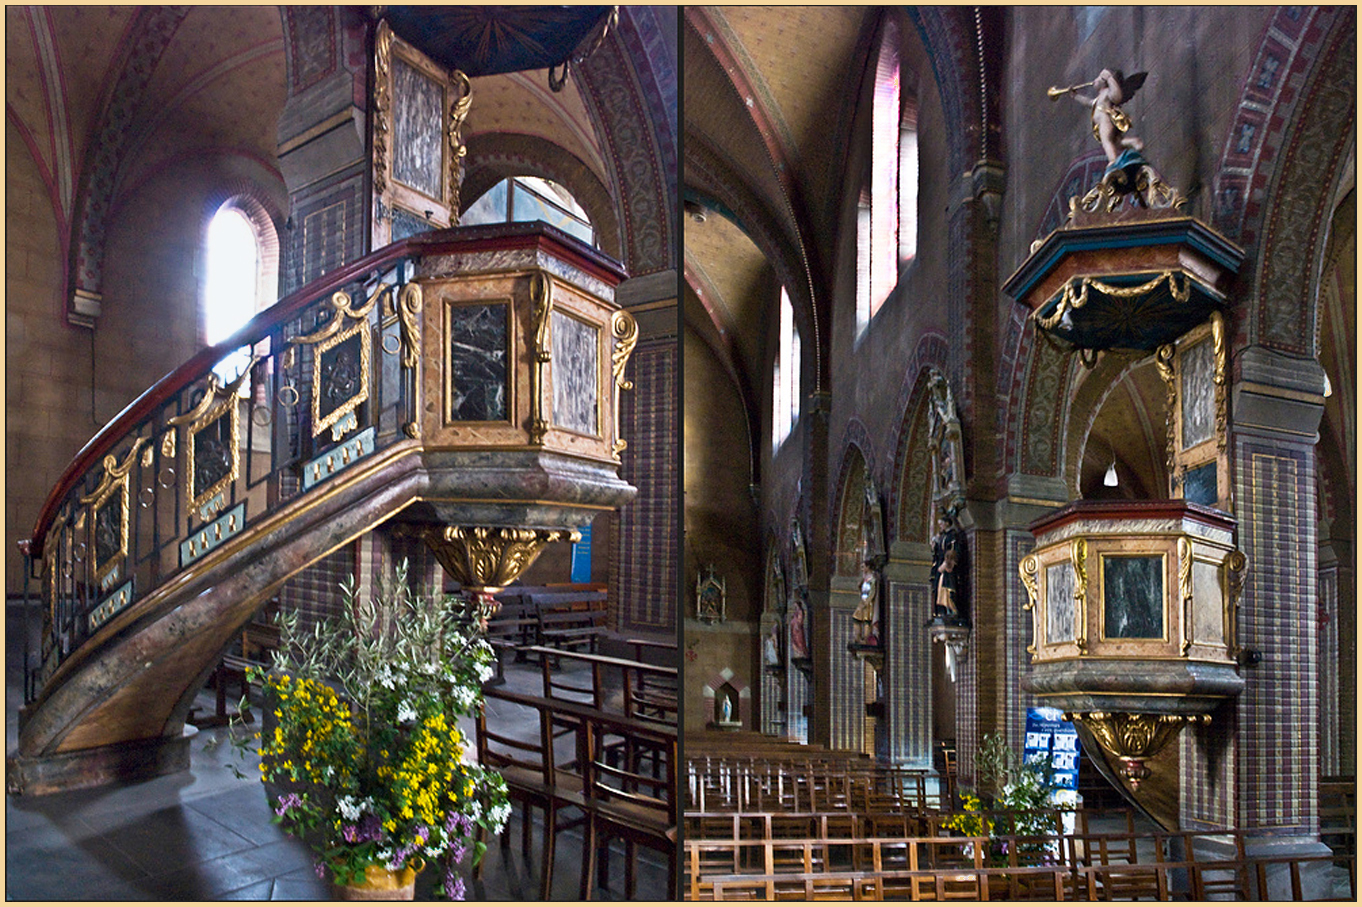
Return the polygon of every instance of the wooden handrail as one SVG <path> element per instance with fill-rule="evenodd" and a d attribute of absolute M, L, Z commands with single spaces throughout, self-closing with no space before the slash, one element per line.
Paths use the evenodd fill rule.
<path fill-rule="evenodd" d="M 150 387 L 129 404 L 87 442 L 65 468 L 41 508 L 30 539 L 20 541 L 20 549 L 41 560 L 46 537 L 62 505 L 76 484 L 144 419 L 207 372 L 235 349 L 258 341 L 269 331 L 316 301 L 371 273 L 410 255 L 431 255 L 457 251 L 469 253 L 492 249 L 525 248 L 548 243 L 555 246 L 554 254 L 613 286 L 626 276 L 621 264 L 566 233 L 541 222 L 447 228 L 402 239 L 316 279 L 256 315 L 226 341 L 204 348 Z"/>

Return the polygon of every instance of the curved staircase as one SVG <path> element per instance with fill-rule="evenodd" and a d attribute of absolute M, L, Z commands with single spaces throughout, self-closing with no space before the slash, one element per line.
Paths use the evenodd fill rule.
<path fill-rule="evenodd" d="M 204 350 L 135 400 L 79 452 L 47 499 L 26 552 L 41 579 L 42 625 L 38 649 L 27 656 L 17 752 L 10 755 L 7 784 L 12 793 L 44 793 L 187 768 L 189 707 L 229 642 L 288 578 L 355 537 L 389 521 L 426 538 L 445 567 L 468 587 L 496 587 L 527 565 L 544 545 L 631 499 L 635 490 L 619 479 L 619 397 L 637 326 L 612 300 L 623 275 L 618 263 L 543 223 L 438 230 L 395 243 L 304 287 L 259 315 L 227 342 Z"/>

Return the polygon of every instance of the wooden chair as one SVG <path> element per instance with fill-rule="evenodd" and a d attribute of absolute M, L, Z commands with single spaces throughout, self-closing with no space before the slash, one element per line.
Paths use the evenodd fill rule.
<path fill-rule="evenodd" d="M 476 718 L 477 747 L 479 763 L 486 768 L 498 771 L 506 781 L 509 798 L 523 805 L 522 851 L 528 855 L 530 848 L 531 809 L 538 806 L 544 813 L 543 874 L 541 881 L 541 899 L 548 900 L 552 892 L 552 877 L 558 832 L 584 822 L 586 806 L 582 790 L 582 778 L 558 769 L 553 753 L 553 739 L 549 709 L 521 701 L 520 705 L 536 708 L 539 719 L 538 740 L 525 740 L 501 735 L 488 729 L 484 704 Z M 507 692 L 485 691 L 486 700 L 515 703 L 519 697 Z M 560 822 L 560 810 L 574 807 L 582 814 L 564 823 Z M 501 837 L 503 847 L 507 842 L 508 828 Z"/>
<path fill-rule="evenodd" d="M 663 854 L 668 862 L 668 899 L 678 900 L 677 871 L 677 805 L 675 795 L 677 788 L 677 739 L 674 729 L 668 735 L 622 719 L 618 721 L 588 720 L 584 722 L 586 754 L 586 797 L 588 820 L 586 871 L 583 875 L 581 897 L 588 900 L 595 890 L 601 849 L 612 837 L 624 840 L 626 848 L 625 875 L 626 898 L 635 897 L 637 848 L 640 844 Z M 611 764 L 605 757 L 608 745 L 607 735 L 632 735 L 646 737 L 650 746 L 666 753 L 664 777 L 654 777 Z"/>

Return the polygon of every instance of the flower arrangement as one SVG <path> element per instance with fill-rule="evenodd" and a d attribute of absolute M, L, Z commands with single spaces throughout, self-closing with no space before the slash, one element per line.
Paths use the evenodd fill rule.
<path fill-rule="evenodd" d="M 480 707 L 482 682 L 491 676 L 493 653 L 457 600 L 412 595 L 407 586 L 407 569 L 404 561 L 371 599 L 362 597 L 353 578 L 342 585 L 344 611 L 339 621 L 321 621 L 309 632 L 299 631 L 297 615 L 280 615 L 280 644 L 271 670 L 251 669 L 250 681 L 262 687 L 270 716 L 259 749 L 261 778 L 284 791 L 273 800 L 274 819 L 290 834 L 307 840 L 317 854 L 318 876 L 330 874 L 339 886 L 362 884 L 370 866 L 419 871 L 429 859 L 445 869 L 435 893 L 458 900 L 466 893 L 460 867 L 470 853 L 475 866 L 485 850 L 477 829 L 499 834 L 511 812 L 502 776 L 465 761 L 464 741 L 456 722 Z"/>
<path fill-rule="evenodd" d="M 986 815 L 982 798 L 973 792 L 963 795 L 963 812 L 955 814 L 943 825 L 967 836 L 990 838 L 987 863 L 996 866 L 1008 865 L 1007 842 L 999 839 L 1007 835 L 1036 838 L 1057 834 L 1059 830 L 1053 797 L 1055 786 L 1046 765 L 1022 763 L 998 734 L 985 735 L 976 760 L 976 773 L 980 782 L 994 790 L 992 808 Z M 1050 864 L 1057 855 L 1057 848 L 1047 844 L 1043 846 L 1028 845 L 1026 854 L 1019 854 L 1022 864 Z"/>

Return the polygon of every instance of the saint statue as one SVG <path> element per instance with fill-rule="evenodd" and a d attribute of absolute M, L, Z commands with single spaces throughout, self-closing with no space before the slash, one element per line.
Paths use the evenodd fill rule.
<path fill-rule="evenodd" d="M 807 639 L 805 607 L 801 601 L 797 600 L 792 603 L 789 612 L 790 648 L 790 654 L 792 658 L 809 658 L 809 652 Z"/>
<path fill-rule="evenodd" d="M 933 564 L 932 568 L 933 604 L 933 620 L 942 620 L 953 623 L 963 623 L 960 611 L 960 574 L 963 567 L 963 539 L 953 517 L 947 511 L 938 517 L 938 533 L 932 540 Z"/>
<path fill-rule="evenodd" d="M 778 620 L 772 624 L 769 632 L 764 639 L 763 648 L 763 656 L 764 664 L 768 667 L 778 667 L 780 663 L 780 652 L 779 641 L 780 623 Z"/>
<path fill-rule="evenodd" d="M 860 588 L 861 601 L 851 616 L 855 622 L 856 636 L 855 643 L 863 645 L 877 645 L 877 633 L 875 629 L 879 621 L 878 602 L 879 577 L 868 561 L 864 564 Z"/>

